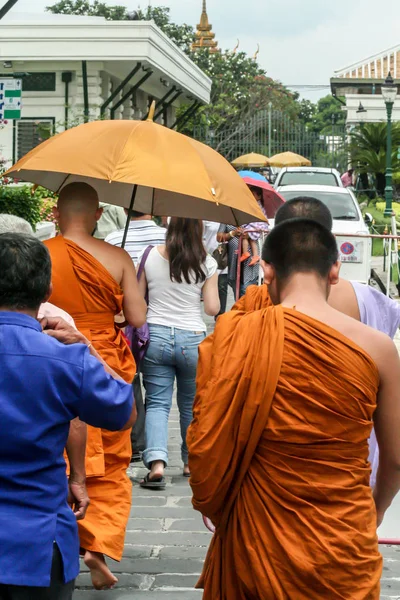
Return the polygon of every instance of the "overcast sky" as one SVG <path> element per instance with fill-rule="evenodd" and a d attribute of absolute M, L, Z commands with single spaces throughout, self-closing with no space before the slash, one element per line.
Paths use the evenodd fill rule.
<path fill-rule="evenodd" d="M 253 55 L 260 44 L 259 62 L 270 76 L 281 81 L 288 86 L 321 85 L 329 86 L 329 80 L 336 70 L 396 45 L 400 45 L 399 15 L 398 0 L 207 0 L 208 13 L 221 48 L 233 48 L 239 39 L 241 49 Z M 202 0 L 152 0 L 153 6 L 162 5 L 170 7 L 172 19 L 179 23 L 185 22 L 195 25 L 199 22 Z M 19 0 L 12 12 L 39 12 L 56 0 Z M 110 0 L 108 4 L 123 4 L 133 11 L 139 5 L 144 9 L 149 1 L 127 0 Z M 330 92 L 328 87 L 317 92 L 296 88 L 305 96 L 313 100 Z"/>

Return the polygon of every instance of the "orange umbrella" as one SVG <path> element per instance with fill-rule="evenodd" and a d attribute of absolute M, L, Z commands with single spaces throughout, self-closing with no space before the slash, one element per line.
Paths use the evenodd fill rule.
<path fill-rule="evenodd" d="M 295 153 L 291 152 L 286 152 L 275 155 L 269 159 L 270 166 L 277 167 L 289 167 L 291 166 L 296 167 L 307 166 L 311 166 L 311 161 L 304 157 Z"/>
<path fill-rule="evenodd" d="M 40 185 L 57 193 L 66 185 L 76 181 L 89 183 L 97 190 L 100 201 L 158 216 L 173 216 L 209 220 L 228 224 L 239 225 L 255 221 L 265 221 L 265 217 L 247 186 L 229 163 L 218 153 L 209 147 L 192 139 L 153 122 L 151 115 L 147 121 L 103 120 L 87 123 L 61 133 L 51 138 L 32 150 L 4 174 Z M 154 106 L 150 112 L 154 114 Z"/>
<path fill-rule="evenodd" d="M 269 165 L 269 158 L 263 155 L 255 153 L 251 153 L 239 157 L 232 161 L 232 165 L 237 168 L 258 168 L 265 167 Z"/>

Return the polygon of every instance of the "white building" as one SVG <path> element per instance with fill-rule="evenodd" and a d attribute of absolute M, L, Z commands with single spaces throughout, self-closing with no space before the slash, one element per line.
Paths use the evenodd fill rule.
<path fill-rule="evenodd" d="M 169 127 L 176 127 L 176 109 L 182 105 L 189 105 L 187 117 L 203 104 L 210 101 L 211 81 L 153 22 L 139 21 L 107 21 L 100 17 L 87 17 L 46 14 L 24 15 L 10 12 L 0 22 L 0 77 L 22 78 L 22 119 L 0 123 L 0 154 L 11 164 L 48 136 L 50 131 L 61 131 L 87 119 L 108 118 L 142 119 L 146 117 L 151 101 L 156 100 L 157 121 Z"/>
<path fill-rule="evenodd" d="M 400 85 L 400 45 L 385 51 L 348 66 L 335 72 L 335 76 L 331 80 L 331 87 L 333 95 L 337 97 L 344 96 L 346 101 L 343 109 L 347 111 L 347 124 L 351 126 L 360 123 L 387 121 L 386 106 L 381 94 L 381 87 L 390 71 L 396 84 Z M 393 107 L 393 121 L 400 121 L 400 94 Z"/>

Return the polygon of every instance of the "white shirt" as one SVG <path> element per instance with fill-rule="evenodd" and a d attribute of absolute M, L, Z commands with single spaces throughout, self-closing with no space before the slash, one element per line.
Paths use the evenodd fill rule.
<path fill-rule="evenodd" d="M 217 240 L 217 235 L 220 227 L 219 223 L 203 220 L 203 227 L 204 231 L 203 236 L 203 242 L 206 249 L 208 253 L 212 255 L 219 245 L 219 243 Z M 228 267 L 222 271 L 218 271 L 219 274 L 228 274 Z"/>
<path fill-rule="evenodd" d="M 131 221 L 129 226 L 126 240 L 125 249 L 130 255 L 135 265 L 138 263 L 139 257 L 146 248 L 150 245 L 155 246 L 165 244 L 166 229 L 158 226 L 153 220 L 139 220 Z M 115 246 L 121 247 L 124 233 L 123 228 L 107 236 L 105 241 Z"/>
<path fill-rule="evenodd" d="M 48 317 L 52 318 L 53 317 L 60 317 L 64 319 L 67 323 L 76 329 L 76 327 L 73 319 L 67 312 L 52 304 L 48 302 L 41 304 L 39 309 L 38 318 Z"/>
<path fill-rule="evenodd" d="M 169 261 L 162 256 L 157 248 L 153 248 L 149 254 L 145 266 L 145 271 L 149 293 L 149 303 L 147 317 L 147 323 L 197 332 L 207 331 L 207 327 L 203 320 L 201 310 L 201 291 L 205 282 L 193 283 L 171 281 Z M 203 268 L 206 275 L 206 281 L 217 272 L 217 262 L 208 254 Z"/>

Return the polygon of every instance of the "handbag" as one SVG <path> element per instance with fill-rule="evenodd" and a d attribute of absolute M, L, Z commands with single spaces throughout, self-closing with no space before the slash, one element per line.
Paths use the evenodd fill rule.
<path fill-rule="evenodd" d="M 138 372 L 135 376 L 133 382 L 133 392 L 137 413 L 137 419 L 131 431 L 132 454 L 144 451 L 146 446 L 145 441 L 145 408 L 140 373 Z"/>
<path fill-rule="evenodd" d="M 228 244 L 226 243 L 222 243 L 218 245 L 218 246 L 214 251 L 212 255 L 215 260 L 217 261 L 218 270 L 224 271 L 228 266 Z"/>
<path fill-rule="evenodd" d="M 144 358 L 150 342 L 150 336 L 148 324 L 144 323 L 140 328 L 129 326 L 126 329 L 126 334 L 130 342 L 132 354 L 133 354 L 136 363 L 137 371 L 139 372 L 141 363 Z M 138 282 L 142 276 L 146 262 L 150 252 L 153 248 L 153 246 L 148 246 L 145 251 L 141 260 L 137 274 Z M 148 291 L 146 291 L 145 299 L 148 305 Z"/>

